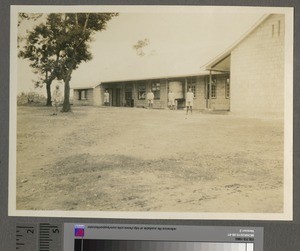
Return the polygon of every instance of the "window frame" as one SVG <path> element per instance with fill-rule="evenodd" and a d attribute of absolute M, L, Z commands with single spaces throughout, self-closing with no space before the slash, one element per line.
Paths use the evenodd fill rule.
<path fill-rule="evenodd" d="M 230 78 L 227 78 L 225 84 L 225 97 L 226 99 L 230 99 Z"/>
<path fill-rule="evenodd" d="M 78 100 L 87 100 L 87 93 L 88 89 L 82 89 L 78 90 Z"/>
<path fill-rule="evenodd" d="M 215 82 L 212 82 L 211 91 L 211 99 L 216 99 L 217 97 L 217 81 L 213 81 Z M 214 92 L 214 96 L 213 94 Z"/>
<path fill-rule="evenodd" d="M 146 100 L 146 83 L 138 83 L 137 88 L 137 92 L 138 100 Z M 141 96 L 140 94 L 143 92 L 143 93 Z M 143 91 L 142 89 L 143 87 Z"/>
<path fill-rule="evenodd" d="M 161 94 L 160 96 L 161 87 L 161 83 L 158 81 L 153 81 L 155 82 L 151 82 L 151 88 L 150 86 L 152 93 L 153 91 L 154 96 L 154 100 L 160 100 Z"/>
<path fill-rule="evenodd" d="M 217 97 L 217 81 L 215 80 L 216 81 L 212 81 L 212 83 L 209 82 L 208 80 L 208 83 L 204 85 L 204 98 L 205 100 L 209 99 L 209 95 L 210 85 L 211 84 L 212 84 L 212 89 L 211 87 L 212 92 L 210 96 L 211 99 L 216 99 Z M 212 95 L 213 91 L 213 85 L 215 90 L 214 91 L 215 95 L 214 96 Z"/>
<path fill-rule="evenodd" d="M 194 95 L 194 99 L 196 99 L 197 95 L 196 94 L 197 87 L 196 89 L 197 81 L 197 77 L 190 77 L 188 78 L 187 79 L 187 90 L 188 92 L 189 88 L 191 88 Z"/>

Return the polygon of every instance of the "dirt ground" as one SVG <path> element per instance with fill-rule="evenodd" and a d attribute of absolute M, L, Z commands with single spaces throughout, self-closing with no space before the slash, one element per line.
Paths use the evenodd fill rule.
<path fill-rule="evenodd" d="M 51 109 L 46 107 L 30 107 L 18 107 L 17 122 L 17 210 L 75 210 L 124 211 L 197 212 L 230 212 L 279 213 L 283 211 L 283 121 L 274 119 L 255 119 L 239 117 L 228 114 L 206 114 L 198 112 L 186 117 L 184 111 L 156 110 L 149 110 L 141 108 L 117 108 L 73 107 L 73 113 L 61 113 L 56 116 L 51 116 Z"/>

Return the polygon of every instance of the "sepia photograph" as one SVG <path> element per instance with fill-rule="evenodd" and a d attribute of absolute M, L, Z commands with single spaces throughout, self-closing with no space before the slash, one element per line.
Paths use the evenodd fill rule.
<path fill-rule="evenodd" d="M 192 6 L 11 6 L 10 97 L 9 215 L 14 216 L 45 216 L 115 218 L 287 220 L 292 220 L 293 78 L 293 8 L 281 7 Z"/>

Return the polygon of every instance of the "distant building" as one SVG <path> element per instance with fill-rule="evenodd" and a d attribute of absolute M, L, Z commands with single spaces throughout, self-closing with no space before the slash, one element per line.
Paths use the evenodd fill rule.
<path fill-rule="evenodd" d="M 74 88 L 74 105 L 95 105 L 99 106 L 103 105 L 104 90 L 108 90 L 110 94 L 110 106 L 147 107 L 146 93 L 151 89 L 155 96 L 153 108 L 168 108 L 167 94 L 170 88 L 175 94 L 178 109 L 185 107 L 185 94 L 190 86 L 195 95 L 194 102 L 194 109 L 230 110 L 235 113 L 240 113 L 258 116 L 267 115 L 283 116 L 284 98 L 284 34 L 285 30 L 284 19 L 284 15 L 274 14 L 266 15 L 256 24 L 238 41 L 226 51 L 206 64 L 198 74 L 181 76 L 170 76 L 142 79 L 137 79 L 103 82 L 94 87 L 86 88 Z"/>
<path fill-rule="evenodd" d="M 84 106 L 88 105 L 93 106 L 91 105 L 97 106 L 101 106 L 102 104 L 102 97 L 101 88 L 99 84 L 98 86 L 94 87 L 95 86 L 82 87 L 78 87 L 73 89 L 73 104 L 76 105 L 84 105 Z"/>
<path fill-rule="evenodd" d="M 146 93 L 151 89 L 154 94 L 154 101 L 153 108 L 158 108 L 163 109 L 168 107 L 168 93 L 170 88 L 174 94 L 178 109 L 185 107 L 185 95 L 188 89 L 191 88 L 194 94 L 194 109 L 206 109 L 210 108 L 216 110 L 229 110 L 229 90 L 228 86 L 229 80 L 229 73 L 221 73 L 212 74 L 211 104 L 209 108 L 209 73 L 206 71 L 199 75 L 183 76 L 163 77 L 152 79 L 147 79 L 131 80 L 104 82 L 93 88 L 78 88 L 74 89 L 74 105 L 103 105 L 103 99 L 105 90 L 108 90 L 110 97 L 110 106 L 123 107 L 147 107 Z"/>

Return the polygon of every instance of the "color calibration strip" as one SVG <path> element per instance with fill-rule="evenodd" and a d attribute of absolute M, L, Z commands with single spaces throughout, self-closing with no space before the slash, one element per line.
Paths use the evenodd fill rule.
<path fill-rule="evenodd" d="M 254 251 L 254 243 L 227 243 L 205 242 L 180 242 L 172 241 L 174 242 L 164 241 L 154 241 L 120 240 L 103 240 L 81 239 L 75 239 L 74 251 Z"/>
<path fill-rule="evenodd" d="M 195 226 L 173 225 L 125 224 L 102 224 L 84 223 L 78 224 L 64 223 L 64 246 L 63 251 L 263 251 L 263 228 L 258 227 L 236 226 Z"/>

